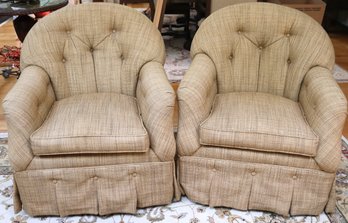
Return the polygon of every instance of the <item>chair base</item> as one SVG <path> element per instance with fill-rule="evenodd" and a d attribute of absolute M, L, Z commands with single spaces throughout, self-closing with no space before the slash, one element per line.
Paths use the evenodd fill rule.
<path fill-rule="evenodd" d="M 175 167 L 173 162 L 153 162 L 149 163 L 144 163 L 117 165 L 76 168 L 46 169 L 44 170 L 28 170 L 15 173 L 14 178 L 16 187 L 19 193 L 15 192 L 14 200 L 16 205 L 15 210 L 20 210 L 21 202 L 24 210 L 30 215 L 33 216 L 56 215 L 63 216 L 83 214 L 106 215 L 114 213 L 136 213 L 136 209 L 150 206 L 167 204 L 172 201 L 175 188 L 174 173 Z"/>
<path fill-rule="evenodd" d="M 179 159 L 179 181 L 182 188 L 187 197 L 196 202 L 214 207 L 224 206 L 241 210 L 260 210 L 273 212 L 284 216 L 293 215 L 318 215 L 323 211 L 326 206 L 326 212 L 333 212 L 332 199 L 335 199 L 335 195 L 334 190 L 331 190 L 335 179 L 335 173 L 327 173 L 319 170 L 311 169 L 304 169 L 292 167 L 276 165 L 254 163 L 250 163 L 228 160 L 221 160 L 208 158 L 183 156 Z"/>

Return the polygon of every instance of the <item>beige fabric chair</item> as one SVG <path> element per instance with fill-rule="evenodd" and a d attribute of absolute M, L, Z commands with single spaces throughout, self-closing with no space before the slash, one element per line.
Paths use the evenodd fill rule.
<path fill-rule="evenodd" d="M 247 3 L 227 7 L 211 15 L 200 27 L 194 39 L 191 51 L 193 61 L 178 90 L 179 110 L 179 124 L 177 142 L 179 157 L 179 182 L 185 194 L 194 201 L 212 206 L 225 206 L 243 210 L 252 209 L 271 211 L 283 215 L 316 215 L 324 211 L 333 212 L 335 204 L 335 189 L 334 185 L 335 173 L 340 163 L 341 135 L 347 111 L 347 101 L 332 76 L 331 70 L 334 64 L 334 52 L 330 39 L 317 22 L 306 15 L 296 10 L 268 3 Z"/>
<path fill-rule="evenodd" d="M 15 196 L 15 210 L 18 211 L 22 208 L 31 215 L 53 215 L 96 214 L 105 215 L 116 212 L 127 213 L 134 213 L 138 207 L 166 204 L 171 203 L 175 190 L 174 169 L 175 141 L 173 133 L 172 118 L 175 95 L 166 77 L 163 67 L 165 56 L 164 44 L 160 34 L 154 25 L 144 16 L 129 7 L 113 4 L 91 4 L 66 7 L 57 11 L 39 21 L 27 36 L 23 45 L 21 61 L 22 75 L 3 102 L 9 129 L 9 156 L 14 170 Z"/>

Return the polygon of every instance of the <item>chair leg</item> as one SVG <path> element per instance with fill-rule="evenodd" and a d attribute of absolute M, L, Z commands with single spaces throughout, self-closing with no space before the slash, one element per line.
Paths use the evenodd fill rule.
<path fill-rule="evenodd" d="M 186 40 L 189 40 L 190 38 L 190 32 L 189 28 L 190 22 L 190 7 L 187 8 L 189 9 L 184 11 L 186 11 L 185 14 L 185 25 L 184 29 L 186 37 L 185 36 Z"/>
<path fill-rule="evenodd" d="M 151 13 L 151 20 L 153 21 L 154 20 L 155 10 L 155 5 L 153 0 L 149 0 L 149 2 Z"/>

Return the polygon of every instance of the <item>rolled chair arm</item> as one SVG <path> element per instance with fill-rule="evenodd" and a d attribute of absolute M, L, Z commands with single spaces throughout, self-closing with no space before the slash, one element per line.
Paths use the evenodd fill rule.
<path fill-rule="evenodd" d="M 5 111 L 5 114 L 8 127 L 9 141 L 9 159 L 15 171 L 20 171 L 25 170 L 33 158 L 32 151 L 30 145 L 30 136 L 43 122 L 47 116 L 55 99 L 55 95 L 48 75 L 42 68 L 35 66 L 29 66 L 24 69 L 19 79 L 15 85 L 7 95 L 3 101 L 3 107 Z"/>
<path fill-rule="evenodd" d="M 327 172 L 335 172 L 340 164 L 341 148 L 341 140 L 342 132 L 346 117 L 347 111 L 347 102 L 345 97 L 335 80 L 333 79 L 331 71 L 326 68 L 320 67 L 315 67 L 310 69 L 306 75 L 301 87 L 299 98 L 300 105 L 302 106 L 306 119 L 311 127 L 319 137 L 319 144 L 317 153 L 315 160 L 321 169 Z"/>
<path fill-rule="evenodd" d="M 143 121 L 150 137 L 150 146 L 154 151 L 161 161 L 173 161 L 175 154 L 175 140 L 173 130 L 173 121 L 172 119 L 174 110 L 175 94 L 173 89 L 168 81 L 162 64 L 158 62 L 149 62 L 143 66 L 140 72 L 139 78 L 136 90 L 136 95 Z"/>
<path fill-rule="evenodd" d="M 180 85 L 178 90 L 179 112 L 179 122 L 177 140 L 178 152 L 180 156 L 191 155 L 198 150 L 200 146 L 199 139 L 199 126 L 203 120 L 207 118 L 211 110 L 216 93 L 217 95 L 216 69 L 212 60 L 206 54 L 197 54 L 193 59 L 192 63 L 189 69 L 186 73 L 183 80 Z"/>

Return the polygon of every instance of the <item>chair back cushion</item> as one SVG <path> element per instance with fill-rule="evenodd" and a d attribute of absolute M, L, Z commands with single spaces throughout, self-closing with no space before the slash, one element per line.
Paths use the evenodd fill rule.
<path fill-rule="evenodd" d="M 282 96 L 297 101 L 301 83 L 308 70 L 316 65 L 332 69 L 334 62 L 334 53 L 332 44 L 327 34 L 317 22 L 302 12 L 287 7 L 269 3 L 245 3 L 227 7 L 215 12 L 202 23 L 193 41 L 191 52 L 192 57 L 201 53 L 208 55 L 213 61 L 217 70 L 218 93 L 239 92 L 262 92 Z"/>
<path fill-rule="evenodd" d="M 21 69 L 31 65 L 41 66 L 49 75 L 58 100 L 78 94 L 99 92 L 120 93 L 135 97 L 135 92 L 139 70 L 146 62 L 153 61 L 164 63 L 165 54 L 163 40 L 159 32 L 149 19 L 134 9 L 122 5 L 103 3 L 92 3 L 75 6 L 68 6 L 49 15 L 38 21 L 28 34 L 23 44 L 21 59 Z"/>

